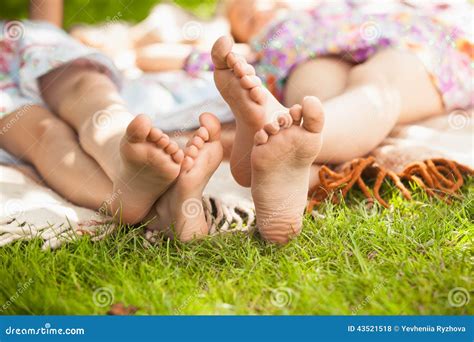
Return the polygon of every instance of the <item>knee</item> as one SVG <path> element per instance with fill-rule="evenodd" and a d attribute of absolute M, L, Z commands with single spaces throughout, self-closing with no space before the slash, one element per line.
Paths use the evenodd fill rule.
<path fill-rule="evenodd" d="M 374 109 L 380 114 L 388 114 L 388 117 L 397 117 L 397 116 L 401 109 L 401 94 L 397 86 L 391 77 L 390 72 L 385 71 L 386 67 L 382 69 L 375 66 L 373 64 L 363 63 L 352 68 L 349 74 L 347 90 L 356 89 L 363 89 L 366 99 L 373 109 Z"/>
<path fill-rule="evenodd" d="M 59 143 L 63 144 L 76 139 L 75 135 L 72 129 L 64 122 L 58 118 L 50 116 L 46 117 L 40 118 L 36 127 L 35 134 L 38 141 L 41 145 L 46 146 L 52 143 Z"/>
<path fill-rule="evenodd" d="M 366 63 L 362 63 L 353 67 L 350 71 L 348 77 L 348 88 L 367 85 L 375 86 L 378 90 L 383 91 L 388 89 L 390 85 L 389 79 L 385 73 L 381 70 L 379 70 L 371 65 Z"/>

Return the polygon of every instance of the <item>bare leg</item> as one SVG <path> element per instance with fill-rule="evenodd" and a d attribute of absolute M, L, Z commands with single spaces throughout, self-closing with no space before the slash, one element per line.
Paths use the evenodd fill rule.
<path fill-rule="evenodd" d="M 70 65 L 55 70 L 39 79 L 43 97 L 52 110 L 73 127 L 78 135 L 81 146 L 89 155 L 93 157 L 112 181 L 113 185 L 114 200 L 111 204 L 111 210 L 116 214 L 119 210 L 121 219 L 126 223 L 137 223 L 146 215 L 156 200 L 172 183 L 178 175 L 184 155 L 175 142 L 170 142 L 170 138 L 158 129 L 152 127 L 150 120 L 144 115 L 135 117 L 127 111 L 114 85 L 109 78 L 93 69 L 83 66 Z"/>
<path fill-rule="evenodd" d="M 323 102 L 326 114 L 326 122 L 323 131 L 323 147 L 316 160 L 317 163 L 340 163 L 365 155 L 378 145 L 389 133 L 396 123 L 412 122 L 433 115 L 441 114 L 443 110 L 441 98 L 424 67 L 417 57 L 409 53 L 388 49 L 378 53 L 367 61 L 352 68 L 349 72 L 347 86 L 342 94 Z M 298 78 L 292 77 L 288 88 L 299 87 L 306 88 L 305 83 L 312 82 L 302 76 Z"/>
<path fill-rule="evenodd" d="M 223 97 L 232 109 L 236 122 L 235 142 L 233 146 L 230 158 L 231 171 L 234 178 L 240 185 L 248 187 L 251 185 L 251 151 L 253 147 L 253 138 L 256 132 L 262 128 L 265 123 L 271 121 L 287 109 L 282 105 L 264 88 L 259 86 L 261 82 L 255 74 L 255 70 L 247 63 L 245 59 L 231 52 L 233 42 L 227 37 L 222 37 L 213 45 L 212 56 L 215 67 L 214 78 L 217 87 Z"/>
<path fill-rule="evenodd" d="M 316 59 L 310 60 L 300 65 L 294 69 L 289 77 L 285 90 L 285 104 L 288 108 L 295 104 L 301 104 L 304 97 L 310 95 L 318 97 L 321 101 L 325 101 L 336 96 L 341 94 L 347 86 L 349 75 L 352 65 L 338 57 L 321 57 Z"/>
<path fill-rule="evenodd" d="M 18 158 L 27 161 L 33 165 L 46 183 L 54 190 L 67 199 L 76 204 L 96 210 L 100 208 L 112 192 L 112 182 L 95 161 L 80 148 L 76 135 L 71 128 L 43 107 L 33 106 L 28 108 L 24 108 L 10 114 L 1 120 L 0 126 L 5 127 L 15 117 L 15 123 L 0 136 L 0 146 Z"/>
<path fill-rule="evenodd" d="M 175 184 L 160 197 L 147 219 L 149 228 L 164 231 L 169 235 L 173 235 L 183 241 L 199 238 L 208 234 L 209 227 L 206 221 L 202 203 L 202 193 L 210 178 L 222 160 L 222 146 L 219 140 L 220 126 L 218 119 L 213 114 L 205 113 L 200 116 L 201 126 L 190 139 L 185 150 L 186 157 L 183 162 L 181 172 Z"/>
<path fill-rule="evenodd" d="M 321 103 L 317 98 L 309 96 L 304 98 L 301 108 L 292 107 L 290 113 L 280 116 L 278 126 L 273 123 L 267 124 L 255 136 L 255 145 L 252 151 L 251 161 L 252 169 L 252 195 L 255 205 L 257 224 L 260 233 L 264 239 L 276 243 L 286 243 L 293 237 L 300 233 L 302 226 L 302 216 L 306 204 L 311 168 L 314 160 L 321 148 L 321 132 L 324 122 L 324 116 Z"/>
<path fill-rule="evenodd" d="M 396 123 L 408 122 L 443 113 L 443 107 L 441 99 L 427 72 L 419 59 L 409 52 L 403 52 L 393 49 L 388 49 L 378 53 L 364 63 L 351 68 L 347 77 L 347 85 L 341 94 L 322 103 L 326 114 L 326 123 L 322 133 L 323 137 L 323 147 L 315 162 L 320 163 L 340 163 L 365 155 L 378 145 L 389 133 Z M 218 67 L 215 73 L 216 84 L 236 116 L 236 142 L 233 147 L 231 161 L 234 176 L 240 184 L 247 185 L 251 178 L 247 171 L 249 163 L 246 157 L 253 147 L 249 145 L 249 136 L 264 125 L 267 119 L 276 111 L 288 111 L 288 108 L 275 106 L 275 99 L 267 92 L 260 94 L 260 83 L 255 77 L 252 70 L 242 60 L 238 60 L 229 52 L 232 44 L 223 38 L 217 41 L 213 49 L 215 63 Z M 302 72 L 290 77 L 287 87 L 288 91 L 293 93 L 291 101 L 298 101 L 302 94 L 298 93 L 297 89 L 311 89 L 314 80 L 306 78 L 306 74 L 312 74 L 308 69 L 304 75 Z M 256 103 L 251 104 L 246 100 L 249 96 L 260 101 L 263 105 Z M 232 82 L 237 82 L 245 93 L 238 89 Z M 308 68 L 316 66 L 309 63 Z M 318 83 L 325 83 L 321 78 Z M 242 64 L 247 69 L 243 71 Z M 332 92 L 337 92 L 336 86 Z"/>

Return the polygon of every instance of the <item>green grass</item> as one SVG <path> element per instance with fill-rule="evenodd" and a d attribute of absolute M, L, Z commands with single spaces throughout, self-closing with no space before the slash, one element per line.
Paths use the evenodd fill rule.
<path fill-rule="evenodd" d="M 106 240 L 96 243 L 83 239 L 53 252 L 40 251 L 40 242 L 18 243 L 0 249 L 0 314 L 105 314 L 110 306 L 102 307 L 94 303 L 94 292 L 103 287 L 119 302 L 139 307 L 137 314 L 421 314 L 474 314 L 472 302 L 458 308 L 449 305 L 448 292 L 455 287 L 473 290 L 472 248 L 474 209 L 474 193 L 472 184 L 464 189 L 463 199 L 451 205 L 435 200 L 429 201 L 419 191 L 414 202 L 402 201 L 395 192 L 392 199 L 393 209 L 389 211 L 377 206 L 369 210 L 356 198 L 341 206 L 325 205 L 319 212 L 326 217 L 315 220 L 307 216 L 303 235 L 283 248 L 267 244 L 256 236 L 242 233 L 213 237 L 199 243 L 185 244 L 165 240 L 152 247 L 145 246 L 141 228 L 124 228 Z M 12 304 L 2 307 L 12 297 Z"/>
<path fill-rule="evenodd" d="M 64 27 L 67 29 L 76 24 L 83 24 L 81 23 L 94 24 L 104 22 L 113 19 L 114 21 L 121 20 L 136 23 L 146 18 L 152 7 L 161 2 L 156 0 L 66 0 L 64 3 Z M 205 18 L 210 16 L 215 12 L 217 0 L 174 0 L 175 4 L 201 17 Z M 8 0 L 2 0 L 0 19 L 23 19 L 28 17 L 28 1 Z"/>

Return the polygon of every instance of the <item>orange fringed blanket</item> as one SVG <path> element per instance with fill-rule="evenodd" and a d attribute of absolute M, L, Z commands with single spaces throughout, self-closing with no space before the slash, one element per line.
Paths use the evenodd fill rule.
<path fill-rule="evenodd" d="M 376 163 L 375 157 L 371 157 L 356 159 L 337 173 L 325 165 L 319 170 L 320 185 L 310 191 L 310 198 L 307 211 L 311 212 L 314 207 L 332 195 L 333 204 L 339 202 L 341 196 L 345 197 L 352 188 L 357 185 L 370 203 L 376 200 L 385 207 L 389 206 L 380 193 L 380 189 L 385 179 L 389 179 L 400 191 L 404 198 L 411 201 L 411 193 L 402 181 L 415 181 L 428 195 L 440 198 L 448 202 L 464 184 L 463 176 L 474 176 L 474 170 L 468 166 L 449 160 L 440 158 L 430 159 L 420 162 L 413 162 L 409 164 L 398 174 Z M 372 189 L 367 185 L 366 181 L 371 179 L 375 181 Z"/>
<path fill-rule="evenodd" d="M 323 165 L 319 172 L 320 184 L 309 191 L 310 198 L 307 209 L 310 211 L 329 197 L 335 204 L 343 198 L 357 185 L 367 199 L 368 203 L 372 203 L 376 200 L 385 207 L 390 206 L 380 193 L 381 186 L 386 181 L 391 182 L 407 200 L 411 200 L 411 193 L 407 186 L 408 181 L 418 184 L 429 195 L 450 202 L 464 183 L 464 178 L 474 175 L 474 123 L 472 110 L 457 110 L 448 114 L 432 118 L 416 123 L 404 125 L 398 125 L 386 139 L 373 151 L 365 158 L 358 158 L 349 163 L 332 168 Z"/>

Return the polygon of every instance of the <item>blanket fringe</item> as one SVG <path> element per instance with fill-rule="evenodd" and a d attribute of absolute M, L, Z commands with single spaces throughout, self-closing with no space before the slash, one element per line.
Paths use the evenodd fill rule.
<path fill-rule="evenodd" d="M 390 181 L 398 188 L 405 199 L 411 200 L 411 193 L 402 181 L 412 181 L 419 185 L 429 196 L 436 197 L 450 204 L 452 198 L 458 197 L 456 193 L 464 183 L 463 176 L 474 176 L 474 170 L 468 166 L 460 164 L 454 161 L 442 158 L 430 159 L 420 162 L 414 162 L 407 165 L 403 171 L 398 174 L 377 164 L 374 157 L 356 159 L 339 171 L 335 171 L 326 166 L 322 166 L 319 172 L 320 185 L 310 190 L 310 197 L 307 208 L 307 212 L 312 212 L 314 208 L 330 197 L 333 203 L 339 203 L 341 199 L 346 197 L 349 191 L 357 184 L 366 198 L 368 205 L 372 205 L 375 200 L 388 209 L 389 205 L 380 193 L 381 186 L 386 179 Z M 363 179 L 368 180 L 375 180 L 372 190 Z"/>
<path fill-rule="evenodd" d="M 206 195 L 202 199 L 204 212 L 209 229 L 209 234 L 213 235 L 221 233 L 227 233 L 241 231 L 250 231 L 255 228 L 255 214 L 253 205 L 237 204 L 239 205 L 232 205 L 225 203 L 217 198 Z M 163 232 L 154 230 L 145 230 L 145 238 L 148 242 L 153 244 L 160 240 L 163 236 Z"/>
<path fill-rule="evenodd" d="M 55 249 L 67 242 L 73 241 L 84 235 L 92 236 L 93 241 L 101 240 L 115 230 L 116 226 L 109 217 L 102 220 L 92 220 L 81 222 L 77 224 L 72 224 L 65 216 L 65 223 L 59 224 L 50 224 L 38 226 L 14 219 L 4 222 L 0 222 L 0 247 L 4 246 L 19 240 L 30 240 L 38 238 L 43 240 L 42 250 Z"/>

